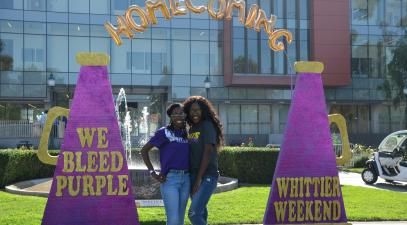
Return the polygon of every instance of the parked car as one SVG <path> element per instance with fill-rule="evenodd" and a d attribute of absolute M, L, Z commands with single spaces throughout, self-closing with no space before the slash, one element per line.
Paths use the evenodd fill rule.
<path fill-rule="evenodd" d="M 373 184 L 377 181 L 378 177 L 384 178 L 387 182 L 402 181 L 407 182 L 407 161 L 403 160 L 407 150 L 407 130 L 401 130 L 396 132 L 392 133 L 383 139 L 378 148 L 378 151 L 373 153 L 373 157 L 366 162 L 366 167 L 363 171 L 361 175 L 364 182 L 368 184 Z"/>

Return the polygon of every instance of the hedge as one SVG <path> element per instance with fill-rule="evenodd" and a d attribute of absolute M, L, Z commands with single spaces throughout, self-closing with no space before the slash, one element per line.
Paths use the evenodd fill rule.
<path fill-rule="evenodd" d="M 271 184 L 274 171 L 278 156 L 278 151 L 267 148 L 245 147 L 224 147 L 219 153 L 219 169 L 222 176 L 226 176 L 236 178 L 241 182 L 246 183 L 267 184 Z M 0 150 L 0 188 L 3 188 L 7 185 L 21 181 L 49 177 L 53 177 L 55 166 L 45 164 L 39 161 L 35 150 L 20 150 L 12 149 L 10 150 Z M 59 152 L 54 150 L 49 153 L 56 156 Z"/>
<path fill-rule="evenodd" d="M 14 183 L 21 181 L 40 178 L 51 177 L 54 175 L 55 166 L 48 165 L 40 162 L 37 156 L 37 151 L 31 150 L 20 150 L 12 149 L 10 150 L 0 150 L 0 188 L 3 188 L 8 185 Z M 50 154 L 53 155 L 57 155 L 59 151 L 51 151 Z"/>
<path fill-rule="evenodd" d="M 221 175 L 224 176 L 231 177 L 239 179 L 239 182 L 247 183 L 260 184 L 271 184 L 275 168 L 277 162 L 278 156 L 279 151 L 268 148 L 244 147 L 225 147 L 220 151 L 219 158 L 219 170 Z"/>

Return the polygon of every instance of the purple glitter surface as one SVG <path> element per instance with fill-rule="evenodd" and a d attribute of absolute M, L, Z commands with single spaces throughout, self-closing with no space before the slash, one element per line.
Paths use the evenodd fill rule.
<path fill-rule="evenodd" d="M 321 197 L 321 194 L 317 197 L 313 195 L 314 191 L 313 185 L 309 185 L 311 195 L 307 197 L 304 195 L 295 197 L 291 195 L 291 183 L 288 188 L 288 192 L 287 196 L 281 195 L 276 179 L 291 178 L 337 177 L 336 161 L 330 132 L 328 116 L 326 109 L 325 99 L 321 75 L 312 73 L 303 73 L 298 76 L 290 109 L 288 115 L 287 125 L 284 133 L 284 137 L 274 175 L 269 198 L 264 218 L 264 224 L 297 224 L 338 223 L 343 223 L 347 221 L 343 200 L 339 183 L 339 196 Z M 312 209 L 315 213 L 315 201 L 319 201 L 327 203 L 334 201 L 340 204 L 340 213 L 334 220 L 332 215 L 318 221 L 313 220 L 308 217 L 308 221 L 304 220 L 305 215 L 301 215 L 299 211 L 304 212 L 305 206 L 296 205 L 292 201 L 312 202 Z M 279 202 L 287 202 L 284 217 L 278 216 L 275 206 Z M 290 212 L 289 200 L 294 206 Z M 297 219 L 289 221 L 289 215 L 291 211 L 291 218 Z M 321 206 L 321 215 L 324 213 Z"/>
<path fill-rule="evenodd" d="M 58 159 L 51 188 L 42 223 L 44 225 L 94 225 L 138 225 L 139 221 L 134 199 L 131 188 L 131 183 L 123 146 L 121 141 L 120 132 L 115 112 L 111 86 L 108 79 L 107 66 L 82 66 L 80 72 L 72 104 L 62 147 Z M 99 167 L 97 171 L 81 171 L 77 169 L 70 171 L 64 170 L 64 157 L 64 153 L 73 152 L 81 161 L 81 165 L 90 167 L 87 153 L 92 152 L 100 153 L 105 152 L 107 160 L 103 167 L 110 167 L 108 171 L 100 171 L 100 155 L 96 155 L 94 167 Z M 77 128 L 107 128 L 106 138 L 102 143 L 108 143 L 106 148 L 98 148 L 98 131 L 94 133 L 92 145 L 82 147 L 77 130 Z M 58 185 L 57 176 L 73 177 L 72 189 L 77 190 L 79 184 L 79 193 L 75 196 L 68 192 L 69 185 L 65 188 L 60 184 L 60 192 L 62 196 L 57 196 Z M 123 156 L 123 165 L 113 172 L 111 167 L 113 163 L 110 159 L 110 155 L 113 151 Z M 112 177 L 110 184 L 110 193 L 119 190 L 119 176 L 127 176 L 128 180 L 122 183 L 123 195 L 108 194 L 108 176 Z M 92 188 L 84 188 L 83 180 L 77 184 L 77 180 L 85 176 L 89 176 L 92 181 Z M 101 188 L 97 197 L 90 189 L 96 193 L 96 176 L 106 181 L 105 185 L 100 184 Z"/>

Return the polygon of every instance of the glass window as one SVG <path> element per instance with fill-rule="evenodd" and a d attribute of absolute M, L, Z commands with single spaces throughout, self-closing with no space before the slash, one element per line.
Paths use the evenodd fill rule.
<path fill-rule="evenodd" d="M 0 30 L 1 32 L 14 33 L 23 33 L 23 23 L 20 21 L 1 20 L 0 20 Z"/>
<path fill-rule="evenodd" d="M 204 75 L 209 74 L 209 53 L 208 42 L 200 41 L 191 41 L 191 60 L 192 58 L 191 65 L 191 73 L 193 74 Z"/>
<path fill-rule="evenodd" d="M 105 26 L 99 25 L 91 25 L 90 28 L 90 34 L 91 36 L 104 37 L 110 37 L 108 33 L 104 27 Z"/>
<path fill-rule="evenodd" d="M 384 11 L 385 9 L 384 4 L 384 0 L 368 0 L 368 11 L 369 15 L 368 19 L 369 21 L 369 25 L 383 25 L 384 23 Z"/>
<path fill-rule="evenodd" d="M 1 53 L 3 57 L 3 62 L 1 70 L 18 70 L 22 71 L 23 69 L 23 36 L 19 34 L 0 33 L 0 40 L 2 41 L 3 45 L 3 49 Z"/>
<path fill-rule="evenodd" d="M 300 18 L 300 19 L 304 20 L 309 19 L 308 17 L 309 1 L 307 0 L 298 0 L 299 4 Z"/>
<path fill-rule="evenodd" d="M 184 99 L 190 96 L 190 87 L 178 87 L 174 86 L 172 89 L 172 97 L 175 99 Z"/>
<path fill-rule="evenodd" d="M 47 9 L 48 11 L 63 12 L 67 12 L 68 10 L 68 0 L 47 0 Z"/>
<path fill-rule="evenodd" d="M 155 74 L 159 74 L 168 75 L 172 73 L 171 70 L 171 58 L 170 45 L 171 41 L 169 40 L 152 40 L 152 73 Z"/>
<path fill-rule="evenodd" d="M 20 9 L 24 8 L 22 6 L 22 0 L 1 0 L 0 3 L 0 8 L 9 9 Z"/>
<path fill-rule="evenodd" d="M 259 105 L 259 134 L 267 134 L 271 133 L 271 110 L 269 105 Z"/>
<path fill-rule="evenodd" d="M 296 0 L 286 0 L 286 12 L 287 10 L 286 14 L 286 18 L 291 19 L 295 19 L 296 17 Z"/>
<path fill-rule="evenodd" d="M 283 51 L 277 51 L 279 52 L 274 52 L 274 74 L 284 74 L 285 67 L 284 62 L 284 60 L 285 56 Z"/>
<path fill-rule="evenodd" d="M 172 86 L 190 86 L 191 84 L 191 77 L 188 75 L 173 75 L 172 78 Z"/>
<path fill-rule="evenodd" d="M 229 88 L 229 93 L 230 99 L 247 99 L 247 91 L 246 89 L 238 88 Z"/>
<path fill-rule="evenodd" d="M 24 84 L 45 84 L 46 82 L 46 76 L 45 72 L 24 72 Z"/>
<path fill-rule="evenodd" d="M 262 46 L 268 46 L 268 41 L 264 40 L 262 40 L 261 43 L 262 47 L 259 49 L 261 49 L 261 73 L 264 74 L 270 74 L 272 70 L 271 59 L 271 52 L 270 48 Z"/>
<path fill-rule="evenodd" d="M 29 71 L 45 71 L 46 59 L 46 40 L 45 35 L 24 35 L 24 48 L 23 52 L 24 56 L 24 70 Z"/>
<path fill-rule="evenodd" d="M 151 28 L 152 32 L 152 38 L 155 39 L 169 39 L 171 38 L 170 33 L 171 35 L 170 30 L 171 32 L 170 28 L 161 28 L 153 27 Z"/>
<path fill-rule="evenodd" d="M 69 24 L 69 34 L 73 36 L 89 36 L 89 25 L 79 24 Z"/>
<path fill-rule="evenodd" d="M 386 1 L 385 14 L 386 23 L 387 25 L 396 26 L 400 26 L 401 20 L 401 1 L 399 0 L 388 0 Z"/>
<path fill-rule="evenodd" d="M 124 14 L 127 9 L 131 4 L 131 0 L 112 0 L 112 14 L 117 15 L 124 15 Z M 143 4 L 139 4 L 135 3 L 138 5 L 143 7 L 145 5 Z"/>
<path fill-rule="evenodd" d="M 113 73 L 115 74 L 111 74 L 111 84 L 114 85 L 128 85 L 132 84 L 132 75 L 130 74 L 119 74 Z M 134 83 L 137 85 L 141 85 L 142 84 Z M 146 82 L 146 79 L 143 81 Z M 149 85 L 149 84 L 150 83 L 146 84 Z"/>
<path fill-rule="evenodd" d="M 382 46 L 378 45 L 376 46 L 369 46 L 369 54 L 370 72 L 370 76 L 373 77 L 377 78 L 380 77 L 384 77 L 385 66 L 385 62 L 384 57 L 382 54 L 384 52 L 384 48 Z"/>
<path fill-rule="evenodd" d="M 190 40 L 190 29 L 171 29 L 172 39 L 185 40 Z"/>
<path fill-rule="evenodd" d="M 109 38 L 105 38 L 93 37 L 91 38 L 91 42 L 90 51 L 93 52 L 102 52 L 107 54 L 110 55 L 110 40 Z"/>
<path fill-rule="evenodd" d="M 209 40 L 209 30 L 193 29 L 191 29 L 191 40 Z"/>
<path fill-rule="evenodd" d="M 151 40 L 140 39 L 136 39 L 132 41 L 132 56 L 131 65 L 127 65 L 127 66 L 131 66 L 132 70 L 132 73 L 141 74 L 151 74 Z"/>
<path fill-rule="evenodd" d="M 68 35 L 68 24 L 58 23 L 47 23 L 47 31 L 49 35 Z"/>
<path fill-rule="evenodd" d="M 223 73 L 223 53 L 222 42 L 210 42 L 210 74 L 213 75 L 222 75 Z"/>
<path fill-rule="evenodd" d="M 8 71 L 1 71 L 0 74 L 0 83 L 3 84 L 22 84 L 23 82 L 23 74 L 22 72 Z"/>
<path fill-rule="evenodd" d="M 228 127 L 227 133 L 230 134 L 240 134 L 240 122 L 241 124 L 240 115 L 240 106 L 238 105 L 227 105 L 227 129 Z"/>
<path fill-rule="evenodd" d="M 24 96 L 27 97 L 46 97 L 46 90 L 47 90 L 45 85 L 24 85 Z"/>
<path fill-rule="evenodd" d="M 258 132 L 257 124 L 258 120 L 257 118 L 258 114 L 258 110 L 257 105 L 241 105 L 241 118 L 242 124 L 241 122 L 242 128 L 241 130 L 242 134 L 257 134 Z"/>
<path fill-rule="evenodd" d="M 352 75 L 355 76 L 360 76 L 367 77 L 368 73 L 369 64 L 369 60 L 367 52 L 367 46 L 352 46 Z"/>
<path fill-rule="evenodd" d="M 368 13 L 367 0 L 353 0 L 352 3 L 352 24 L 361 25 L 367 25 Z"/>
<path fill-rule="evenodd" d="M 45 34 L 46 32 L 46 27 L 45 23 L 37 22 L 24 22 L 24 31 L 25 33 L 36 34 Z"/>
<path fill-rule="evenodd" d="M 289 107 L 288 105 L 279 105 L 279 111 L 278 109 L 279 115 L 279 129 L 278 133 L 283 133 L 285 129 L 288 117 Z"/>
<path fill-rule="evenodd" d="M 407 26 L 407 0 L 402 0 L 402 8 L 401 6 L 402 12 L 402 26 L 405 27 Z"/>
<path fill-rule="evenodd" d="M 116 46 L 116 44 L 111 41 L 112 50 L 111 57 L 111 69 L 112 73 L 131 73 L 131 67 L 127 66 L 131 63 L 131 58 L 129 60 L 129 56 L 131 57 L 131 50 L 130 52 L 131 46 L 131 42 L 129 39 L 125 38 L 121 40 L 123 41 L 123 42 L 121 46 Z"/>
<path fill-rule="evenodd" d="M 69 12 L 76 13 L 89 13 L 89 0 L 69 0 Z"/>
<path fill-rule="evenodd" d="M 275 0 L 274 3 L 274 7 L 273 5 L 274 11 L 273 9 L 274 15 L 275 15 L 280 19 L 284 18 L 284 9 L 283 11 L 284 1 L 286 0 Z"/>
<path fill-rule="evenodd" d="M 76 61 L 76 56 L 78 52 L 88 52 L 89 50 L 89 37 L 69 37 L 69 72 L 79 72 L 80 68 L 80 66 Z"/>
<path fill-rule="evenodd" d="M 244 48 L 245 44 L 243 39 L 234 39 L 233 42 L 233 68 L 235 73 L 245 73 L 246 71 L 246 61 L 245 57 Z"/>
<path fill-rule="evenodd" d="M 45 4 L 45 0 L 24 0 L 24 9 L 26 10 L 30 10 L 45 11 L 46 6 Z"/>
<path fill-rule="evenodd" d="M 190 59 L 191 61 L 190 54 L 190 42 L 188 41 L 174 41 L 176 40 L 172 41 L 172 55 L 173 63 L 172 61 L 173 69 L 173 73 L 176 74 L 190 74 Z"/>
<path fill-rule="evenodd" d="M 267 16 L 268 14 L 268 17 L 271 13 L 271 5 L 272 1 L 268 0 L 259 0 L 259 4 L 260 8 L 264 10 Z M 251 5 L 248 4 L 246 8 L 248 9 L 246 10 L 250 10 Z"/>
<path fill-rule="evenodd" d="M 90 13 L 93 14 L 109 14 L 110 12 L 110 0 L 90 0 Z"/>
<path fill-rule="evenodd" d="M 49 35 L 47 41 L 47 71 L 56 72 L 68 72 L 68 37 L 66 36 L 53 36 Z"/>
<path fill-rule="evenodd" d="M 22 97 L 24 92 L 23 91 L 23 85 L 17 85 L 7 84 L 3 84 L 5 85 L 0 85 L 0 96 L 5 97 Z"/>

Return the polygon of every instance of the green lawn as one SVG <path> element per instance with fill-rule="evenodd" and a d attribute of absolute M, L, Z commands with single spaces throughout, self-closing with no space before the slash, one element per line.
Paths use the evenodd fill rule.
<path fill-rule="evenodd" d="M 242 187 L 236 190 L 214 195 L 209 204 L 209 224 L 240 224 L 261 223 L 262 221 L 269 192 L 269 187 L 259 186 L 253 187 Z M 342 190 L 344 198 L 347 216 L 349 220 L 407 220 L 407 194 L 403 193 L 365 188 L 348 186 L 344 186 Z M 41 224 L 41 220 L 46 202 L 46 198 L 14 195 L 0 191 L 0 225 L 13 225 L 17 224 L 32 225 L 37 225 Z M 165 217 L 163 208 L 140 208 L 138 210 L 141 224 L 165 224 Z M 189 224 L 188 218 L 186 221 Z"/>

